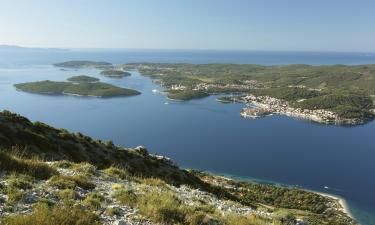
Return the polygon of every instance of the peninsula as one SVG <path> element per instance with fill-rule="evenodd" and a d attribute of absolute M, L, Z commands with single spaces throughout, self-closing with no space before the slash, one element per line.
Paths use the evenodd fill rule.
<path fill-rule="evenodd" d="M 26 92 L 49 95 L 67 95 L 80 96 L 101 97 L 105 98 L 114 97 L 119 97 L 139 95 L 140 92 L 130 89 L 118 87 L 113 85 L 101 82 L 97 78 L 86 76 L 75 76 L 67 79 L 71 82 L 61 81 L 50 81 L 48 80 L 35 82 L 21 83 L 14 85 L 17 89 Z"/>
<path fill-rule="evenodd" d="M 247 224 L 304 225 L 357 225 L 356 221 L 350 217 L 340 199 L 304 190 L 257 183 L 238 181 L 197 171 L 181 169 L 170 159 L 159 155 L 152 154 L 144 147 L 128 148 L 117 146 L 111 141 L 97 140 L 80 133 L 72 133 L 64 129 L 57 129 L 41 122 L 32 122 L 26 118 L 4 110 L 0 115 L 0 187 L 0 223 L 9 225 L 32 224 L 66 224 L 96 225 L 107 224 L 151 225 L 162 224 L 202 225 L 220 224 L 237 225 Z M 22 150 L 22 156 L 18 153 Z"/>
<path fill-rule="evenodd" d="M 343 65 L 321 66 L 301 65 L 267 66 L 247 64 L 243 65 L 239 64 L 172 64 L 136 63 L 120 65 L 125 70 L 136 69 L 145 76 L 149 76 L 156 82 L 165 87 L 171 99 L 186 100 L 204 97 L 213 94 L 231 94 L 218 100 L 229 102 L 237 100 L 251 104 L 255 107 L 261 107 L 263 112 L 283 114 L 289 116 L 302 118 L 315 121 L 320 123 L 357 125 L 365 123 L 374 119 L 375 81 L 375 65 L 367 65 L 349 66 Z M 230 100 L 234 94 L 242 96 Z M 251 110 L 245 110 L 242 112 L 260 112 Z"/>

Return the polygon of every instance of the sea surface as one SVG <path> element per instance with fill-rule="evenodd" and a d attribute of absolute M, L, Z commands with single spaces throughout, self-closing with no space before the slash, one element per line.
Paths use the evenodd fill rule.
<path fill-rule="evenodd" d="M 284 116 L 272 116 L 256 120 L 240 118 L 239 113 L 244 104 L 222 104 L 216 101 L 217 96 L 185 102 L 168 101 L 163 94 L 151 90 L 163 90 L 148 78 L 140 75 L 137 71 L 132 71 L 132 76 L 121 79 L 112 79 L 101 76 L 97 70 L 87 69 L 61 71 L 50 64 L 68 60 L 98 60 L 116 63 L 143 62 L 198 63 L 251 63 L 267 65 L 296 64 L 366 64 L 375 63 L 375 54 L 367 53 L 274 52 L 235 51 L 138 50 L 134 49 L 110 50 L 77 50 L 63 51 L 48 50 L 32 51 L 0 51 L 0 109 L 7 109 L 25 116 L 34 121 L 39 121 L 106 140 L 113 140 L 115 144 L 131 147 L 141 145 L 146 146 L 150 152 L 168 156 L 185 168 L 194 168 L 244 179 L 256 180 L 262 182 L 271 182 L 329 193 L 343 197 L 347 200 L 355 217 L 364 225 L 375 225 L 375 122 L 355 127 L 341 127 L 329 125 L 321 125 Z M 103 81 L 119 86 L 132 88 L 142 92 L 140 96 L 107 99 L 66 96 L 48 96 L 19 92 L 13 87 L 15 83 L 44 80 L 64 80 L 69 77 L 82 74 L 97 77 Z"/>

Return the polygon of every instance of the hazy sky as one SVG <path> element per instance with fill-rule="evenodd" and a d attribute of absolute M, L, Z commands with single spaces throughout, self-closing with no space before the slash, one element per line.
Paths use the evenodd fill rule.
<path fill-rule="evenodd" d="M 273 50 L 358 51 L 375 52 L 375 0 L 369 0 L 0 0 L 0 44 L 10 44 L 34 47 L 124 48 L 194 49 L 240 49 Z"/>

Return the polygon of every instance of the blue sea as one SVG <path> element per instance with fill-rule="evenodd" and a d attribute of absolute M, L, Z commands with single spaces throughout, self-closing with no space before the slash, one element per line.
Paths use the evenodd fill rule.
<path fill-rule="evenodd" d="M 185 102 L 174 102 L 167 100 L 165 96 L 151 91 L 163 89 L 136 71 L 132 71 L 132 76 L 121 79 L 112 79 L 101 76 L 97 70 L 87 69 L 61 71 L 50 64 L 70 60 L 97 60 L 115 63 L 146 62 L 190 63 L 222 63 L 276 65 L 291 64 L 311 64 L 315 65 L 346 64 L 350 65 L 375 63 L 375 54 L 369 53 L 300 52 L 185 50 L 148 50 L 126 49 L 89 50 L 75 49 L 73 50 L 32 50 L 0 51 L 0 109 L 7 109 L 25 116 L 34 121 L 38 120 L 59 127 L 81 132 L 94 137 L 106 140 L 112 139 L 116 145 L 129 146 L 145 145 L 151 152 L 168 156 L 185 168 L 194 168 L 244 179 L 248 179 L 299 187 L 341 196 L 347 200 L 354 215 L 363 225 L 375 225 L 375 122 L 355 127 L 342 127 L 312 123 L 283 116 L 272 116 L 256 120 L 244 119 L 238 116 L 243 104 L 222 104 L 216 101 L 217 96 Z M 107 99 L 66 96 L 46 96 L 19 92 L 13 87 L 15 83 L 44 80 L 64 80 L 69 77 L 83 74 L 97 77 L 108 83 L 141 91 L 141 95 L 133 97 Z"/>

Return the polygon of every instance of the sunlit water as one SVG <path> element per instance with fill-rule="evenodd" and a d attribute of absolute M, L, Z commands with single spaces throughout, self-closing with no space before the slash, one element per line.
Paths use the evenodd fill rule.
<path fill-rule="evenodd" d="M 162 90 L 148 78 L 139 75 L 136 71 L 132 71 L 132 76 L 121 79 L 111 79 L 99 75 L 99 71 L 90 69 L 61 71 L 49 64 L 56 62 L 74 59 L 104 60 L 116 63 L 151 61 L 149 62 L 236 63 L 281 64 L 290 63 L 329 64 L 343 63 L 348 64 L 358 64 L 375 62 L 374 55 L 354 54 L 292 53 L 216 52 L 179 52 L 175 51 L 159 52 L 133 51 L 126 52 L 119 51 L 101 52 L 49 52 L 35 53 L 21 52 L 13 53 L 0 51 L 0 108 L 19 113 L 33 120 L 39 120 L 57 127 L 62 127 L 74 131 L 78 131 L 97 138 L 113 140 L 117 145 L 130 146 L 144 145 L 152 152 L 170 157 L 183 167 L 200 169 L 222 174 L 229 174 L 245 179 L 253 178 L 281 183 L 343 196 L 349 203 L 355 216 L 365 225 L 374 224 L 375 200 L 375 122 L 355 127 L 340 127 L 315 124 L 282 116 L 273 116 L 255 120 L 243 119 L 238 115 L 243 104 L 222 104 L 215 100 L 217 96 L 186 102 L 176 102 L 168 101 L 163 94 L 151 92 L 155 89 Z M 70 76 L 82 74 L 98 77 L 103 81 L 120 86 L 133 88 L 142 92 L 140 96 L 106 99 L 65 96 L 46 96 L 15 91 L 13 84 L 21 82 L 45 80 L 64 80 Z"/>

